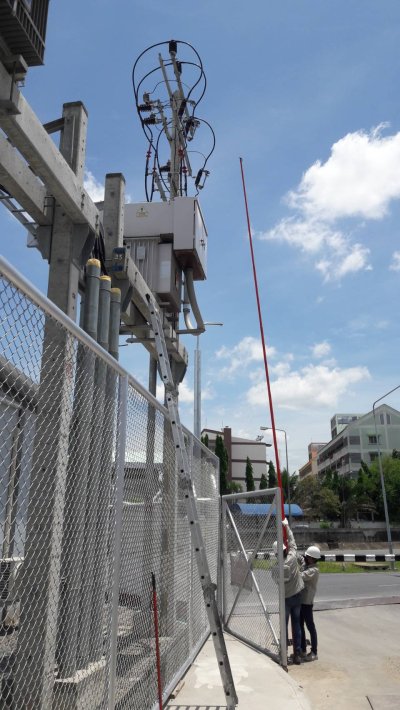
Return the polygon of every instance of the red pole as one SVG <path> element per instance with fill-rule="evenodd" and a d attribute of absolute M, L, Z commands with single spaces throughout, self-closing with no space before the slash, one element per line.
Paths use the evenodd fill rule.
<path fill-rule="evenodd" d="M 282 488 L 282 480 L 280 467 L 276 432 L 272 398 L 269 375 L 267 358 L 263 324 L 259 295 L 258 284 L 253 245 L 248 205 L 243 166 L 243 159 L 239 158 L 240 162 L 242 180 L 245 206 L 252 264 L 257 305 L 261 338 L 262 342 L 263 355 L 270 412 L 273 436 L 274 449 L 276 461 L 278 483 L 281 493 L 281 507 L 282 519 L 284 519 L 284 504 Z M 284 538 L 286 532 L 284 527 Z"/>
<path fill-rule="evenodd" d="M 154 620 L 155 636 L 156 656 L 157 676 L 158 692 L 158 696 L 159 710 L 163 710 L 162 695 L 161 665 L 160 653 L 159 638 L 158 613 L 157 602 L 156 581 L 154 573 L 152 573 L 152 592 L 153 604 Z"/>

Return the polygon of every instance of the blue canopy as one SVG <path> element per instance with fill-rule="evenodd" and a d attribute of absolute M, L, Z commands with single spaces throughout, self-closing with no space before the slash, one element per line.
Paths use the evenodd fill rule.
<path fill-rule="evenodd" d="M 264 516 L 268 514 L 270 509 L 270 504 L 250 503 L 237 503 L 235 502 L 232 507 L 235 510 L 239 510 L 242 514 L 247 515 L 253 515 Z M 291 503 L 290 508 L 290 512 L 292 517 L 298 517 L 303 516 L 303 512 L 301 508 L 297 504 Z M 284 512 L 286 517 L 290 516 L 289 515 L 289 505 L 284 503 Z M 274 515 L 275 511 L 273 510 L 272 514 Z"/>

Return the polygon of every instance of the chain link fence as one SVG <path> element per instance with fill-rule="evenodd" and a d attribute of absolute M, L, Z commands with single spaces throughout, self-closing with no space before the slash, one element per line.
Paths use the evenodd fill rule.
<path fill-rule="evenodd" d="M 226 630 L 257 649 L 266 653 L 284 666 L 287 665 L 282 543 L 281 505 L 279 487 L 250 493 L 240 493 L 222 497 L 222 545 L 221 562 L 223 582 L 222 589 L 223 622 Z M 273 551 L 273 544 L 277 540 L 280 552 L 277 558 Z"/>
<path fill-rule="evenodd" d="M 191 544 L 188 522 L 176 470 L 174 446 L 168 412 L 113 359 L 0 259 L 0 680 L 0 708 L 22 709 L 87 710 L 110 708 L 147 710 L 158 707 L 152 576 L 156 579 L 160 634 L 161 672 L 164 701 L 195 657 L 210 630 Z M 192 477 L 211 573 L 216 583 L 218 552 L 218 470 L 216 457 L 185 431 L 191 466 Z"/>

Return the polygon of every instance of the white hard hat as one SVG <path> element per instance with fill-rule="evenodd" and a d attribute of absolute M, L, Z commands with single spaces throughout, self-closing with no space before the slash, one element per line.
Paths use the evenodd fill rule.
<path fill-rule="evenodd" d="M 278 544 L 277 540 L 276 542 L 275 540 L 272 547 L 274 554 L 277 554 Z M 286 546 L 283 542 L 283 550 L 287 549 L 286 548 Z"/>
<path fill-rule="evenodd" d="M 305 555 L 317 560 L 321 558 L 321 554 L 320 550 L 317 546 L 313 545 L 309 547 L 308 547 L 305 553 Z"/>

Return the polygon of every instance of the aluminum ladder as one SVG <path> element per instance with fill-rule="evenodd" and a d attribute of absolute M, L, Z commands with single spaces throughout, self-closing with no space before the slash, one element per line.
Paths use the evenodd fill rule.
<path fill-rule="evenodd" d="M 160 373 L 165 389 L 167 407 L 170 415 L 172 432 L 175 447 L 177 468 L 180 482 L 184 495 L 191 535 L 191 540 L 194 551 L 212 637 L 226 700 L 227 710 L 234 710 L 238 702 L 231 669 L 215 595 L 216 587 L 211 578 L 200 525 L 197 510 L 190 473 L 189 460 L 186 448 L 182 426 L 180 420 L 178 405 L 178 392 L 173 379 L 163 328 L 162 316 L 152 294 L 147 294 L 151 324 L 154 335 Z"/>

